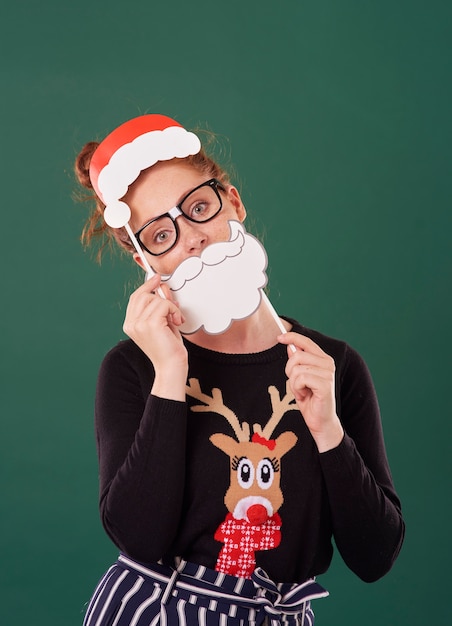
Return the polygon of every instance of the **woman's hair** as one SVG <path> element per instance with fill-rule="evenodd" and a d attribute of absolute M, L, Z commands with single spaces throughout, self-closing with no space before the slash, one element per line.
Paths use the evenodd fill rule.
<path fill-rule="evenodd" d="M 74 168 L 77 180 L 84 189 L 89 190 L 88 194 L 79 194 L 78 199 L 90 202 L 92 209 L 84 225 L 81 236 L 82 243 L 86 248 L 94 243 L 98 244 L 96 258 L 100 262 L 103 250 L 115 241 L 124 251 L 134 252 L 135 250 L 124 227 L 120 228 L 112 228 L 105 223 L 103 216 L 105 205 L 94 191 L 89 174 L 89 170 L 91 159 L 99 143 L 94 141 L 86 143 L 76 158 Z M 209 178 L 215 178 L 225 185 L 229 184 L 230 178 L 226 170 L 215 161 L 205 150 L 201 149 L 197 154 L 181 159 L 172 159 L 189 165 Z M 208 135 L 208 143 L 215 139 L 211 134 Z"/>

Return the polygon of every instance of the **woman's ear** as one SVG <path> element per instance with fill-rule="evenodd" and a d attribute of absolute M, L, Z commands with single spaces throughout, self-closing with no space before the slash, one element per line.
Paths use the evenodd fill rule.
<path fill-rule="evenodd" d="M 133 259 L 143 270 L 147 271 L 147 269 L 144 265 L 143 261 L 140 255 L 136 252 L 133 255 Z"/>
<path fill-rule="evenodd" d="M 227 192 L 228 198 L 231 203 L 234 207 L 239 221 L 242 222 L 246 219 L 246 210 L 241 199 L 240 195 L 238 191 L 234 186 L 229 186 Z"/>

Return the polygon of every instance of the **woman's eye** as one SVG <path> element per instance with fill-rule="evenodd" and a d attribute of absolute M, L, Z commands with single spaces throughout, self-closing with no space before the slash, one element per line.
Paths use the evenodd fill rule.
<path fill-rule="evenodd" d="M 208 203 L 204 202 L 200 202 L 198 203 L 192 207 L 192 214 L 195 218 L 198 217 L 203 216 L 208 210 Z"/>
<path fill-rule="evenodd" d="M 159 231 L 153 235 L 153 241 L 155 244 L 164 243 L 169 239 L 170 235 L 168 231 Z"/>

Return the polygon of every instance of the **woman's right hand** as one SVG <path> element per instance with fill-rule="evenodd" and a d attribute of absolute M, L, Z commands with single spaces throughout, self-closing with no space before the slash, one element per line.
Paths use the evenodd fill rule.
<path fill-rule="evenodd" d="M 136 343 L 152 362 L 155 370 L 155 380 L 151 391 L 155 395 L 166 398 L 185 401 L 185 387 L 188 371 L 188 355 L 178 328 L 183 322 L 183 316 L 178 306 L 172 301 L 170 292 L 166 286 L 161 284 L 161 279 L 160 275 L 154 275 L 134 292 L 130 297 L 123 326 L 124 332 Z M 166 300 L 156 293 L 159 288 L 165 292 Z"/>

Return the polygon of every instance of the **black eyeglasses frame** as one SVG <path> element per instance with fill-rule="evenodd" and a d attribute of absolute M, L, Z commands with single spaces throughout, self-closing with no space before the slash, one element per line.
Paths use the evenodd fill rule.
<path fill-rule="evenodd" d="M 225 192 L 226 190 L 223 184 L 215 178 L 212 178 L 202 183 L 194 188 L 183 197 L 179 203 L 170 209 L 170 211 L 153 218 L 144 224 L 134 235 L 142 248 L 148 252 L 151 256 L 160 256 L 167 253 L 177 244 L 179 237 L 179 228 L 177 222 L 177 218 L 181 215 L 186 219 L 194 223 L 207 223 L 216 217 L 220 212 L 222 208 L 222 199 L 218 190 Z M 204 186 L 210 186 L 214 191 L 219 201 L 220 205 L 217 212 L 215 214 L 204 220 L 196 220 L 187 215 L 182 211 L 181 206 L 190 195 Z M 141 240 L 140 235 L 150 224 L 164 217 L 169 217 L 175 225 L 176 238 L 172 245 L 164 251 L 159 253 L 151 252 Z M 171 213 L 174 209 L 178 209 L 181 212 L 175 218 Z"/>

